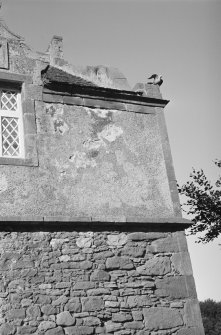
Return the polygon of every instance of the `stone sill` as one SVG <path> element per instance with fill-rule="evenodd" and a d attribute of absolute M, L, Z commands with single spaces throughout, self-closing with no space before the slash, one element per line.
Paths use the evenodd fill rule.
<path fill-rule="evenodd" d="M 5 231 L 16 230 L 14 231 L 26 230 L 37 231 L 35 230 L 51 231 L 55 230 L 62 231 L 85 230 L 94 231 L 108 230 L 106 231 L 140 231 L 145 232 L 162 231 L 169 232 L 182 231 L 190 227 L 193 223 L 189 220 L 178 217 L 176 218 L 159 218 L 153 219 L 153 218 L 123 217 L 114 218 L 82 217 L 58 216 L 0 216 L 0 231 Z"/>
<path fill-rule="evenodd" d="M 0 165 L 8 165 L 19 166 L 23 166 L 38 167 L 39 165 L 37 159 L 33 159 L 19 158 L 12 158 L 0 157 Z M 1 217 L 0 220 L 1 222 Z"/>

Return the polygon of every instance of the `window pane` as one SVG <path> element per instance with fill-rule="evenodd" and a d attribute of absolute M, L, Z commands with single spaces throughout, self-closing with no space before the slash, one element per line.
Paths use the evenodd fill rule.
<path fill-rule="evenodd" d="M 1 109 L 6 110 L 10 110 L 14 111 L 17 110 L 17 93 L 12 91 L 10 91 L 2 90 L 1 99 Z"/>
<path fill-rule="evenodd" d="M 10 157 L 14 157 L 19 156 L 19 144 L 18 123 L 18 118 L 2 117 L 1 121 L 2 129 L 2 152 L 3 156 Z"/>

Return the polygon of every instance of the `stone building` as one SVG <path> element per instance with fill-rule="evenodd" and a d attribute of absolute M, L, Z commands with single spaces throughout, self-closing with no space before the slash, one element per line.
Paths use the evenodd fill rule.
<path fill-rule="evenodd" d="M 125 77 L 117 69 L 100 66 L 77 67 L 69 64 L 63 58 L 62 37 L 54 36 L 46 53 L 34 52 L 25 42 L 23 38 L 9 30 L 2 19 L 0 29 L 0 205 L 0 334 L 84 335 L 97 334 L 130 335 L 204 335 L 184 230 L 190 223 L 182 219 L 164 116 L 164 108 L 169 101 L 162 99 L 158 86 L 137 84 L 136 88 L 144 89 L 144 94 L 140 95 L 130 88 Z"/>

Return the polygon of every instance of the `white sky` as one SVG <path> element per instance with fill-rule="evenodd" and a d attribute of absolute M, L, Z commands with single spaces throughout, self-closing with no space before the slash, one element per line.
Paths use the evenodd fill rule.
<path fill-rule="evenodd" d="M 64 39 L 64 47 L 65 59 L 76 65 L 109 65 L 117 67 L 124 73 L 132 87 L 138 82 L 145 82 L 151 73 L 158 73 L 163 75 L 164 81 L 162 88 L 163 98 L 171 100 L 165 112 L 177 180 L 180 184 L 187 180 L 192 167 L 204 169 L 209 178 L 213 180 L 218 176 L 219 170 L 213 166 L 212 160 L 221 157 L 220 149 L 221 139 L 220 127 L 221 123 L 221 97 L 220 86 L 221 68 L 220 64 L 221 54 L 220 34 L 221 30 L 221 1 L 185 0 L 142 0 L 99 0 L 5 0 L 2 10 L 2 15 L 11 30 L 22 35 L 35 50 L 45 51 L 53 35 L 61 35 Z M 221 268 L 220 264 L 221 248 L 221 237 L 208 245 L 193 244 L 194 238 L 188 238 L 189 246 L 199 300 L 210 298 L 221 301 Z"/>

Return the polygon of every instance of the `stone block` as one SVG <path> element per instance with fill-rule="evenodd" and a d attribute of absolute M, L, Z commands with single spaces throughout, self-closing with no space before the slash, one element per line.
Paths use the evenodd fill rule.
<path fill-rule="evenodd" d="M 168 296 L 175 299 L 192 297 L 192 298 L 196 297 L 196 293 L 194 280 L 192 276 L 178 276 L 174 277 L 166 277 L 162 279 L 156 280 L 156 288 L 155 294 L 160 297 L 163 297 Z"/>
<path fill-rule="evenodd" d="M 25 100 L 28 99 L 37 100 L 41 101 L 42 99 L 42 86 L 40 86 L 32 84 L 24 84 L 24 94 Z"/>
<path fill-rule="evenodd" d="M 90 296 L 95 296 L 104 295 L 108 295 L 112 292 L 108 289 L 102 288 L 96 288 L 98 289 L 93 289 L 87 290 L 87 295 Z"/>
<path fill-rule="evenodd" d="M 153 307 L 149 308 L 144 308 L 143 311 L 144 317 L 145 327 L 150 330 L 157 330 L 174 328 L 183 325 L 183 322 L 182 317 L 179 311 L 177 310 L 164 307 Z"/>
<path fill-rule="evenodd" d="M 15 329 L 14 328 L 12 324 L 4 323 L 6 324 L 2 324 L 0 327 L 0 335 L 10 335 L 14 334 Z"/>
<path fill-rule="evenodd" d="M 114 257 L 108 258 L 106 262 L 106 269 L 111 270 L 117 269 L 126 270 L 130 270 L 134 268 L 134 266 L 131 260 L 127 257 L 120 257 L 116 256 Z"/>
<path fill-rule="evenodd" d="M 85 312 L 91 312 L 98 311 L 104 308 L 104 302 L 102 298 L 94 297 L 86 297 L 88 298 L 83 298 L 81 299 L 82 303 L 82 311 Z"/>
<path fill-rule="evenodd" d="M 128 313 L 116 313 L 112 314 L 112 321 L 115 322 L 121 322 L 132 321 L 132 315 Z"/>
<path fill-rule="evenodd" d="M 11 320 L 12 319 L 24 319 L 25 317 L 25 309 L 19 309 L 16 308 L 14 309 L 9 310 L 6 314 L 7 319 Z"/>
<path fill-rule="evenodd" d="M 40 322 L 39 327 L 38 325 L 38 330 L 42 332 L 47 330 L 50 329 L 54 328 L 56 327 L 56 323 L 52 321 L 47 321 L 49 320 Z"/>
<path fill-rule="evenodd" d="M 35 104 L 34 100 L 29 99 L 25 99 L 27 100 L 22 101 L 22 108 L 23 114 L 27 114 L 25 113 L 31 114 L 35 114 Z"/>
<path fill-rule="evenodd" d="M 51 329 L 47 330 L 44 335 L 64 335 L 64 332 L 61 326 L 58 326 L 58 327 Z"/>
<path fill-rule="evenodd" d="M 191 327 L 198 326 L 198 327 L 202 326 L 202 322 L 200 309 L 198 300 L 196 299 L 189 299 L 185 302 L 184 309 L 184 321 L 185 325 Z"/>
<path fill-rule="evenodd" d="M 186 327 L 179 329 L 176 335 L 203 335 L 205 334 L 204 331 L 202 324 L 201 327 Z"/>
<path fill-rule="evenodd" d="M 121 233 L 117 234 L 113 234 L 113 235 L 111 234 L 107 236 L 107 244 L 110 246 L 118 247 L 122 247 L 125 243 L 126 245 L 127 239 L 127 235 L 124 233 Z"/>
<path fill-rule="evenodd" d="M 165 238 L 156 240 L 157 241 L 152 242 L 151 246 L 152 246 L 155 253 L 161 252 L 168 253 L 177 253 L 182 251 L 186 251 L 186 241 L 183 239 L 178 239 L 178 237 L 174 234 L 171 236 L 169 236 Z"/>
<path fill-rule="evenodd" d="M 84 320 L 84 325 L 87 326 L 100 326 L 101 324 L 101 322 L 99 318 L 98 317 L 88 316 L 90 317 L 85 317 Z"/>
<path fill-rule="evenodd" d="M 61 305 L 66 303 L 68 300 L 69 299 L 65 296 L 60 296 L 59 298 L 53 301 L 52 300 L 52 305 L 55 306 Z"/>
<path fill-rule="evenodd" d="M 119 330 L 123 328 L 123 324 L 121 323 L 114 322 L 110 321 L 106 321 L 108 322 L 105 322 L 105 326 L 106 330 L 107 333 L 112 332 L 118 331 Z"/>
<path fill-rule="evenodd" d="M 72 317 L 69 311 L 65 311 L 60 313 L 59 313 L 56 318 L 56 321 L 57 325 L 66 326 L 71 326 L 75 324 L 75 318 Z"/>
<path fill-rule="evenodd" d="M 188 252 L 180 252 L 178 253 L 174 253 L 171 258 L 172 263 L 176 272 L 177 272 L 182 275 L 193 275 L 191 263 L 190 256 Z"/>
<path fill-rule="evenodd" d="M 73 285 L 73 290 L 86 290 L 95 288 L 95 283 L 88 281 L 81 281 L 83 282 L 78 282 Z"/>
<path fill-rule="evenodd" d="M 31 306 L 27 309 L 27 316 L 35 319 L 42 314 L 41 313 L 39 306 L 35 305 Z"/>
<path fill-rule="evenodd" d="M 170 272 L 171 270 L 170 260 L 169 257 L 155 257 L 146 261 L 145 265 L 141 266 L 137 268 L 136 269 L 137 272 L 143 275 L 164 275 Z"/>
<path fill-rule="evenodd" d="M 21 326 L 17 328 L 17 334 L 20 335 L 26 335 L 33 334 L 37 329 L 37 327 L 27 326 Z"/>
<path fill-rule="evenodd" d="M 124 327 L 127 329 L 130 329 L 139 330 L 144 328 L 144 326 L 143 322 L 139 321 L 131 321 L 133 322 L 128 322 L 124 323 Z"/>
<path fill-rule="evenodd" d="M 153 304 L 150 298 L 146 295 L 136 295 L 134 296 L 129 296 L 127 300 L 127 303 L 130 308 L 141 307 L 153 306 L 151 305 Z"/>
<path fill-rule="evenodd" d="M 110 276 L 109 273 L 103 270 L 95 270 L 92 274 L 90 278 L 91 281 L 108 281 L 110 280 Z"/>
<path fill-rule="evenodd" d="M 46 315 L 51 315 L 56 314 L 56 310 L 57 311 L 55 307 L 50 304 L 45 304 L 47 305 L 43 305 L 41 308 L 42 313 Z"/>
<path fill-rule="evenodd" d="M 126 247 L 126 245 L 124 249 L 122 249 L 121 254 L 127 256 L 133 257 L 135 258 L 139 257 L 143 257 L 146 251 L 147 250 L 143 247 Z"/>
<path fill-rule="evenodd" d="M 138 311 L 134 310 L 136 311 L 132 311 L 132 314 L 134 321 L 139 321 L 143 320 L 143 315 L 142 311 Z"/>
<path fill-rule="evenodd" d="M 30 113 L 24 113 L 23 118 L 24 126 L 24 130 L 25 134 L 36 134 L 37 128 L 36 129 L 36 124 L 35 115 Z"/>
<path fill-rule="evenodd" d="M 85 260 L 87 261 L 80 262 L 80 269 L 84 270 L 88 270 L 92 268 L 93 264 L 91 261 Z"/>
<path fill-rule="evenodd" d="M 94 329 L 93 327 L 85 326 L 72 326 L 70 327 L 65 327 L 65 334 L 68 335 L 90 335 L 94 333 Z"/>
<path fill-rule="evenodd" d="M 81 312 L 82 306 L 79 298 L 71 298 L 65 306 L 64 309 L 65 311 L 69 311 L 72 312 L 77 313 Z"/>

